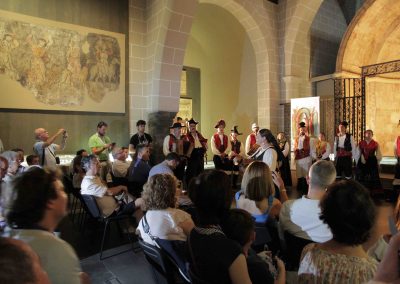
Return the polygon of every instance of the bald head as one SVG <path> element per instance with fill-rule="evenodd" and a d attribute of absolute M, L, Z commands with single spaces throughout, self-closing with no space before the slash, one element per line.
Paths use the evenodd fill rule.
<path fill-rule="evenodd" d="M 44 135 L 45 136 L 44 134 L 48 134 L 48 132 L 43 128 L 37 128 L 36 130 L 35 128 L 34 134 L 36 139 L 39 140 L 43 140 Z"/>
<path fill-rule="evenodd" d="M 312 165 L 309 171 L 309 182 L 310 186 L 314 189 L 319 189 L 324 190 L 331 184 L 335 181 L 336 177 L 336 170 L 334 164 L 330 161 L 321 160 L 319 161 L 318 161 Z"/>

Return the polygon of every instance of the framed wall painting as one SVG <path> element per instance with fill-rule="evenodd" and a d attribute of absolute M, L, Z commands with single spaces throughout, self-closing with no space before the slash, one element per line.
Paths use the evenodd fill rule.
<path fill-rule="evenodd" d="M 0 10 L 0 84 L 2 91 L 0 98 L 0 108 L 100 112 L 125 113 L 125 35 L 76 25 L 53 21 Z"/>

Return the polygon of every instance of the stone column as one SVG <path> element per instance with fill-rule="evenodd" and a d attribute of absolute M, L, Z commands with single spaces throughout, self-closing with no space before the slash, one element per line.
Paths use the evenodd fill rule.
<path fill-rule="evenodd" d="M 152 154 L 153 152 L 156 164 L 164 160 L 163 147 L 163 143 L 164 139 L 169 133 L 169 128 L 172 124 L 173 119 L 177 112 L 161 111 L 157 111 L 155 112 L 149 113 L 148 118 L 148 126 L 149 132 L 153 139 Z"/>

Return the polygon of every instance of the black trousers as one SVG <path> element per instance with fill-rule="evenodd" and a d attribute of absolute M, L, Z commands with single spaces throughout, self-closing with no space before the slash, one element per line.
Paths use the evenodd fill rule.
<path fill-rule="evenodd" d="M 190 157 L 187 162 L 186 175 L 186 182 L 189 186 L 190 181 L 192 178 L 197 176 L 204 171 L 204 150 L 201 148 L 194 148 L 192 152 Z"/>
<path fill-rule="evenodd" d="M 353 177 L 352 176 L 352 157 L 350 156 L 343 156 L 341 157 L 337 157 L 336 163 L 335 168 L 336 166 L 337 177 L 342 177 L 342 173 L 344 173 L 344 177 L 349 178 Z"/>

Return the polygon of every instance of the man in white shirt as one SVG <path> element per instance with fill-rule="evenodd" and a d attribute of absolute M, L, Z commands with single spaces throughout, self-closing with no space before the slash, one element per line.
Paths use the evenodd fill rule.
<path fill-rule="evenodd" d="M 83 157 L 81 162 L 86 174 L 82 181 L 81 188 L 81 195 L 92 195 L 96 197 L 96 201 L 103 216 L 108 217 L 116 211 L 119 214 L 124 214 L 131 215 L 135 212 L 136 204 L 140 207 L 140 200 L 136 199 L 135 202 L 128 202 L 134 199 L 128 196 L 128 190 L 126 186 L 121 185 L 109 188 L 103 182 L 99 176 L 101 168 L 101 164 L 96 156 L 92 154 L 86 157 Z M 120 196 L 123 194 L 130 199 L 124 199 L 125 202 L 119 204 L 114 196 Z"/>
<path fill-rule="evenodd" d="M 336 165 L 337 178 L 343 178 L 342 174 L 344 173 L 344 179 L 352 179 L 352 163 L 353 159 L 356 155 L 356 149 L 354 139 L 352 135 L 346 132 L 348 124 L 345 120 L 339 123 L 339 132 L 335 138 L 334 149 L 334 153 Z"/>
<path fill-rule="evenodd" d="M 33 147 L 35 154 L 39 156 L 40 166 L 46 166 L 51 168 L 55 168 L 57 164 L 56 160 L 56 156 L 55 152 L 60 150 L 64 150 L 67 137 L 68 137 L 67 133 L 65 129 L 61 128 L 57 131 L 57 133 L 50 137 L 48 131 L 43 128 L 37 128 L 34 132 L 37 141 L 36 142 Z M 62 134 L 63 135 L 60 145 L 53 143 L 56 139 L 56 138 Z"/>
<path fill-rule="evenodd" d="M 289 200 L 283 203 L 280 213 L 279 219 L 281 228 L 291 234 L 297 237 L 314 241 L 319 243 L 327 241 L 332 238 L 332 234 L 328 226 L 322 222 L 319 218 L 321 211 L 319 206 L 319 202 L 325 194 L 327 187 L 335 181 L 336 175 L 336 171 L 332 162 L 323 160 L 320 160 L 311 166 L 308 179 L 308 191 L 307 195 L 303 195 L 300 199 L 293 200 Z"/>

